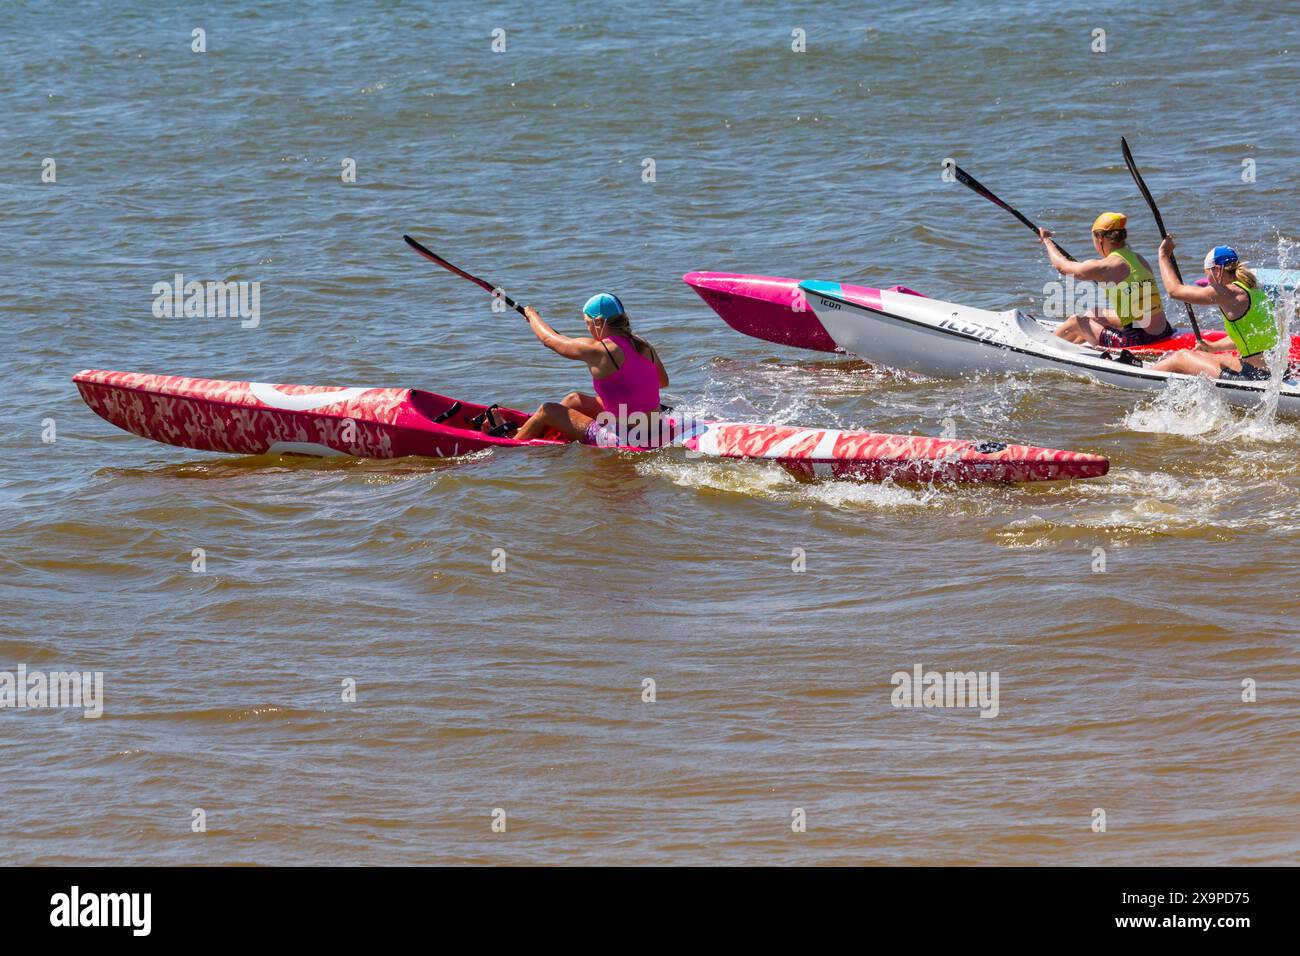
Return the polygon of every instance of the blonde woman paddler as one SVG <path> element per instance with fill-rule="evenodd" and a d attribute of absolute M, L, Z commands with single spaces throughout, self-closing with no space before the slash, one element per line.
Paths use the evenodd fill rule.
<path fill-rule="evenodd" d="M 1198 341 L 1195 349 L 1180 350 L 1152 366 L 1155 370 L 1205 375 L 1223 380 L 1254 381 L 1267 380 L 1270 376 L 1265 355 L 1278 343 L 1281 333 L 1270 298 L 1258 287 L 1254 274 L 1241 263 L 1238 254 L 1228 245 L 1215 246 L 1205 257 L 1204 267 L 1208 284 L 1202 287 L 1179 282 L 1172 264 L 1172 254 L 1176 243 L 1168 236 L 1160 245 L 1159 260 L 1162 280 L 1169 297 L 1194 305 L 1216 306 L 1222 317 L 1228 338 L 1214 342 Z"/>
<path fill-rule="evenodd" d="M 668 375 L 653 345 L 633 332 L 624 306 L 616 295 L 606 292 L 592 296 L 582 308 L 589 336 L 571 338 L 555 332 L 532 307 L 524 310 L 532 330 L 542 344 L 564 358 L 584 363 L 590 373 L 594 395 L 572 392 L 559 403 L 545 402 L 514 435 L 517 440 L 540 438 L 551 428 L 585 444 L 602 445 L 653 444 L 659 431 L 660 389 L 669 385 Z"/>

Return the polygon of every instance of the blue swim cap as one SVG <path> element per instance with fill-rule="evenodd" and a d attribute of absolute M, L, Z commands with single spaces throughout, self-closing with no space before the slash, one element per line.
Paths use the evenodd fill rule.
<path fill-rule="evenodd" d="M 1207 270 L 1214 266 L 1225 266 L 1234 264 L 1239 261 L 1239 257 L 1235 250 L 1225 244 L 1212 248 L 1205 258 L 1204 267 Z"/>
<path fill-rule="evenodd" d="M 583 313 L 590 318 L 600 318 L 608 320 L 625 313 L 623 305 L 617 296 L 611 293 L 601 292 L 588 299 L 583 308 Z"/>

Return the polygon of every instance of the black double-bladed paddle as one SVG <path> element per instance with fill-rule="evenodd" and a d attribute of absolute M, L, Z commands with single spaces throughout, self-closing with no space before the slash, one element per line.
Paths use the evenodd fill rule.
<path fill-rule="evenodd" d="M 1139 188 L 1152 213 L 1162 240 L 1168 237 L 1160 212 L 1134 161 L 1129 145 L 1125 137 L 1121 137 L 1123 155 L 1128 169 Z M 1204 340 L 1190 303 L 1184 303 L 1195 337 L 1199 341 Z M 1170 258 L 1173 269 L 1180 284 L 1183 280 L 1175 257 L 1171 249 Z"/>
<path fill-rule="evenodd" d="M 436 254 L 408 235 L 403 235 L 404 241 L 414 250 L 421 255 L 451 272 L 474 283 L 495 296 L 499 294 L 504 302 L 520 314 L 525 315 L 525 308 L 488 281 L 473 275 L 459 268 L 447 260 Z"/>
<path fill-rule="evenodd" d="M 1016 209 L 1005 202 L 954 163 L 953 167 L 958 181 L 972 190 L 1008 212 L 1037 235 L 1039 231 L 1039 227 Z M 1053 237 L 1051 240 L 1061 254 L 1071 261 L 1078 261 L 1063 248 Z"/>

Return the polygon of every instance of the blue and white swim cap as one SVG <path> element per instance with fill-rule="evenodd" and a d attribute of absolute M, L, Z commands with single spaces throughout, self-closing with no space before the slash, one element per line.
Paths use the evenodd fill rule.
<path fill-rule="evenodd" d="M 1215 247 L 1208 252 L 1205 259 L 1204 268 L 1208 270 L 1215 266 L 1227 266 L 1235 264 L 1239 261 L 1239 256 L 1230 246 L 1220 245 Z"/>

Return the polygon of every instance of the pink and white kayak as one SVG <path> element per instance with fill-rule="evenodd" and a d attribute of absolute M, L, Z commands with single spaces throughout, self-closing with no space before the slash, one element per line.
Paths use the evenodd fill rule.
<path fill-rule="evenodd" d="M 469 421 L 485 408 L 420 389 L 279 385 L 87 369 L 73 378 L 86 404 L 108 422 L 142 437 L 186 448 L 243 455 L 282 454 L 392 458 L 407 456 L 454 457 L 489 448 L 565 445 L 554 437 L 525 442 L 482 434 Z M 698 422 L 682 425 L 671 443 L 701 457 L 771 460 L 801 476 L 877 480 L 965 482 L 1016 482 L 1098 477 L 1108 473 L 1109 459 L 1096 455 L 1027 446 L 793 426 L 723 422 Z M 528 417 L 523 412 L 500 408 L 498 418 L 521 423 Z"/>
<path fill-rule="evenodd" d="M 841 351 L 807 304 L 798 279 L 719 272 L 690 272 L 682 278 L 732 328 L 745 335 L 791 347 L 828 352 Z"/>
<path fill-rule="evenodd" d="M 844 351 L 829 334 L 807 302 L 799 280 L 781 277 L 703 271 L 687 273 L 682 279 L 734 329 L 746 335 L 787 346 L 827 352 Z M 878 298 L 879 289 L 843 284 L 842 289 L 849 294 L 857 294 L 868 300 Z M 919 296 L 923 295 L 903 286 L 894 286 L 890 291 Z"/>
<path fill-rule="evenodd" d="M 843 352 L 847 349 L 831 335 L 808 303 L 801 281 L 793 278 L 716 272 L 692 272 L 684 275 L 683 280 L 734 329 L 746 335 L 786 346 L 826 352 Z M 923 298 L 929 297 L 904 286 L 894 286 L 886 290 L 837 282 L 838 293 L 856 304 L 875 310 L 882 306 L 881 292 L 902 293 Z M 1149 345 L 1129 348 L 1130 353 L 1154 355 L 1196 347 L 1193 332 L 1187 331 Z M 1256 272 L 1263 288 L 1284 292 L 1295 288 L 1300 281 L 1300 274 L 1261 269 Z M 1300 335 L 1292 337 L 1290 361 L 1300 364 Z M 1206 328 L 1204 335 L 1209 343 L 1226 339 L 1226 332 Z M 860 357 L 871 359 L 870 353 Z"/>

